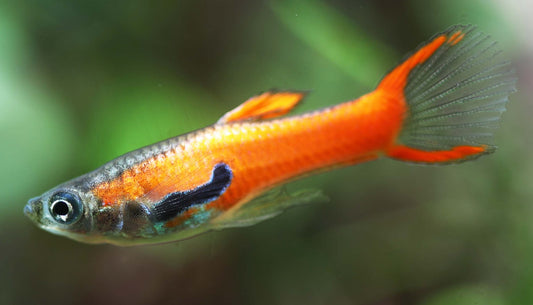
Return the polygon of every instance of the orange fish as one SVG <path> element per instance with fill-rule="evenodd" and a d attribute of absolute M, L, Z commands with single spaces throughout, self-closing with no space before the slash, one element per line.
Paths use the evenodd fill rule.
<path fill-rule="evenodd" d="M 302 176 L 385 157 L 420 164 L 446 164 L 470 160 L 495 151 L 492 138 L 509 96 L 515 89 L 515 74 L 509 63 L 498 59 L 499 51 L 491 39 L 471 26 L 454 26 L 430 39 L 383 78 L 375 90 L 357 99 L 301 115 L 282 117 L 293 109 L 306 95 L 302 92 L 267 92 L 251 98 L 209 127 L 151 145 L 126 154 L 89 173 L 65 183 L 29 201 L 24 212 L 39 226 L 48 231 L 86 242 L 124 245 L 153 243 L 180 240 L 209 230 L 250 225 L 277 215 L 287 207 L 311 200 L 320 192 L 302 192 L 291 195 L 281 192 L 264 194 L 275 187 Z"/>

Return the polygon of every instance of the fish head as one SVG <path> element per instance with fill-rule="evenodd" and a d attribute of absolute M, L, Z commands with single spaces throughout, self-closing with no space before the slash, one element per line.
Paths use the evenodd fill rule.
<path fill-rule="evenodd" d="M 34 222 L 38 227 L 55 234 L 65 236 L 75 240 L 92 243 L 98 242 L 98 238 L 94 233 L 92 228 L 93 218 L 91 211 L 91 207 L 96 205 L 96 199 L 88 192 L 84 192 L 78 188 L 72 183 L 66 183 L 46 192 L 40 196 L 30 199 L 24 209 L 24 214 Z"/>

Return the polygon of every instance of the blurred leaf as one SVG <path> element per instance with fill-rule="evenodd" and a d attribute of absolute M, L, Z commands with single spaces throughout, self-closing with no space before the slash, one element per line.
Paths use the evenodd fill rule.
<path fill-rule="evenodd" d="M 374 87 L 379 79 L 390 69 L 395 61 L 394 53 L 390 48 L 368 36 L 365 32 L 329 6 L 317 0 L 292 0 L 288 1 L 274 1 L 271 5 L 275 13 L 296 36 L 301 39 L 337 65 L 353 77 L 356 81 L 370 88 Z"/>

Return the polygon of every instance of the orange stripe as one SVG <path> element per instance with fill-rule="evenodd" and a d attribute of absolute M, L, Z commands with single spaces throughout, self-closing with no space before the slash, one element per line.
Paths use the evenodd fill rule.
<path fill-rule="evenodd" d="M 448 40 L 448 43 L 452 45 L 454 45 L 461 41 L 464 38 L 465 34 L 460 31 L 457 32 L 456 31 L 453 35 L 452 34 Z"/>
<path fill-rule="evenodd" d="M 436 50 L 446 43 L 454 45 L 463 39 L 464 35 L 461 31 L 457 31 L 449 36 L 449 38 L 443 34 L 435 38 L 430 42 L 418 50 L 406 60 L 398 66 L 384 78 L 378 86 L 378 89 L 382 89 L 391 92 L 399 92 L 403 93 L 403 89 L 406 85 L 409 74 L 413 68 L 422 63 L 423 63 L 434 54 Z"/>
<path fill-rule="evenodd" d="M 382 80 L 377 89 L 382 89 L 391 92 L 396 92 L 401 91 L 403 94 L 403 89 L 407 82 L 407 78 L 412 69 L 418 65 L 426 61 L 440 46 L 446 42 L 446 35 L 440 35 L 432 41 L 417 51 L 405 61 L 397 67 Z"/>
<path fill-rule="evenodd" d="M 432 163 L 445 162 L 458 161 L 474 155 L 482 153 L 486 151 L 486 147 L 480 146 L 458 146 L 454 147 L 450 150 L 434 151 L 425 151 L 401 145 L 398 145 L 388 150 L 387 155 L 393 158 L 398 159 L 403 161 L 420 162 Z"/>

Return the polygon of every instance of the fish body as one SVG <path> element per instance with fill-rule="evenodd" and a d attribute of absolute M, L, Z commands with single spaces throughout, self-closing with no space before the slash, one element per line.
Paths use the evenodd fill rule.
<path fill-rule="evenodd" d="M 492 132 L 505 108 L 508 96 L 514 89 L 514 74 L 508 62 L 496 61 L 498 53 L 490 39 L 470 26 L 455 26 L 433 37 L 384 77 L 375 90 L 357 99 L 305 114 L 285 117 L 305 96 L 305 92 L 266 92 L 250 99 L 225 115 L 214 125 L 151 145 L 126 154 L 87 174 L 67 182 L 29 201 L 24 212 L 43 229 L 85 242 L 125 245 L 163 242 L 184 239 L 209 230 L 253 224 L 276 215 L 287 207 L 312 198 L 314 194 L 302 193 L 294 195 L 281 194 L 268 198 L 260 195 L 277 186 L 305 175 L 376 159 L 382 156 L 415 163 L 442 164 L 465 161 L 494 151 Z"/>

